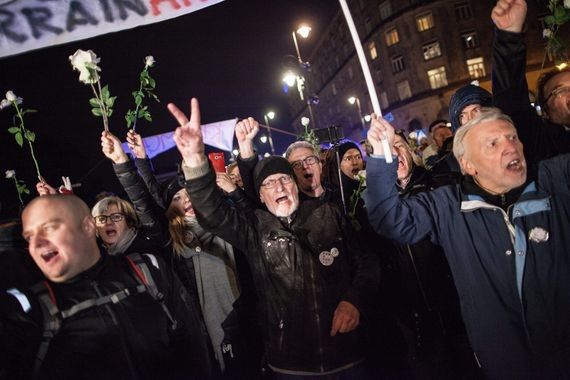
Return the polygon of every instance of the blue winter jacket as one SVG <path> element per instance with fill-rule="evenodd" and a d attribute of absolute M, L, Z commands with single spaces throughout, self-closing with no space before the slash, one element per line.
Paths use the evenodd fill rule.
<path fill-rule="evenodd" d="M 505 213 L 502 209 L 484 202 L 481 197 L 464 193 L 460 185 L 447 186 L 406 199 L 400 199 L 394 186 L 398 161 L 388 164 L 381 158 L 369 158 L 367 165 L 367 189 L 364 195 L 371 224 L 376 232 L 403 243 L 413 244 L 428 236 L 432 242 L 442 246 L 448 260 L 460 298 L 462 313 L 473 349 L 486 376 L 490 378 L 562 378 L 570 373 L 570 155 L 566 154 L 541 162 L 535 181 L 528 184 L 519 199 Z"/>

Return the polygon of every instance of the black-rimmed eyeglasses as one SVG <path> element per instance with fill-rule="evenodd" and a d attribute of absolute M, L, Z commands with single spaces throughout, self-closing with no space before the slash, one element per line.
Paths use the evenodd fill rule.
<path fill-rule="evenodd" d="M 94 218 L 96 222 L 96 224 L 102 225 L 106 224 L 108 219 L 109 219 L 114 223 L 120 222 L 124 219 L 124 215 L 121 213 L 113 213 L 109 215 L 99 215 Z"/>
<path fill-rule="evenodd" d="M 264 188 L 269 189 L 274 188 L 277 184 L 278 180 L 282 185 L 285 185 L 291 183 L 293 179 L 291 176 L 287 175 L 283 175 L 283 176 L 277 178 L 265 180 L 261 185 Z"/>
<path fill-rule="evenodd" d="M 312 155 L 307 157 L 302 160 L 298 160 L 291 162 L 291 165 L 294 170 L 297 170 L 302 168 L 304 164 L 309 165 L 307 166 L 313 165 L 319 162 L 319 158 L 316 156 Z"/>

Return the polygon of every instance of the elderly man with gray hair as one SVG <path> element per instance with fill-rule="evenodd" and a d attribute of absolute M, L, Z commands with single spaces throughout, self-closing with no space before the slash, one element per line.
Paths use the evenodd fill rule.
<path fill-rule="evenodd" d="M 371 224 L 378 233 L 403 243 L 414 243 L 426 237 L 442 246 L 451 268 L 461 302 L 462 312 L 471 344 L 485 376 L 491 378 L 563 378 L 570 373 L 570 263 L 569 256 L 570 248 L 570 155 L 561 155 L 540 163 L 535 173 L 528 173 L 523 148 L 511 119 L 496 109 L 483 109 L 479 115 L 457 131 L 454 140 L 454 153 L 461 166 L 463 177 L 460 183 L 443 187 L 401 200 L 392 184 L 396 179 L 398 159 L 391 164 L 384 163 L 381 139 L 387 138 L 391 146 L 394 139 L 394 128 L 385 120 L 374 117 L 368 136 L 375 152 L 368 162 L 366 203 Z"/>

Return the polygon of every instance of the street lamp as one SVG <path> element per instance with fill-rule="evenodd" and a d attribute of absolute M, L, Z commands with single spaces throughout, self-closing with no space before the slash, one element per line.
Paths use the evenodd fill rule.
<path fill-rule="evenodd" d="M 298 42 L 296 35 L 299 34 L 302 38 L 307 39 L 312 29 L 307 25 L 301 25 L 297 30 L 292 32 L 292 35 L 297 56 L 298 63 L 302 69 L 307 69 L 309 66 L 308 61 L 307 63 L 302 60 L 299 47 Z M 300 75 L 302 76 L 297 76 L 297 85 L 300 95 L 301 101 L 305 100 L 303 93 L 303 89 L 307 89 L 306 103 L 309 111 L 310 119 L 314 121 L 315 119 L 312 107 L 312 98 L 308 89 L 304 76 Z M 290 84 L 289 87 L 293 87 Z"/>
<path fill-rule="evenodd" d="M 358 113 L 362 127 L 363 131 L 365 128 L 365 119 L 362 113 L 360 101 L 358 97 L 352 96 L 347 99 L 350 104 L 352 105 L 356 104 Z"/>
<path fill-rule="evenodd" d="M 263 115 L 265 120 L 267 131 L 268 139 L 270 146 L 271 152 L 274 156 L 275 155 L 275 151 L 271 133 L 271 130 L 269 120 L 273 120 L 275 116 L 275 112 L 271 111 L 270 111 Z"/>

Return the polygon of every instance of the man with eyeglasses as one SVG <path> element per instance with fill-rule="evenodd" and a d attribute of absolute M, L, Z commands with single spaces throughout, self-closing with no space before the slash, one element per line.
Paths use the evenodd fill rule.
<path fill-rule="evenodd" d="M 258 163 L 253 172 L 254 187 L 258 197 L 267 209 L 240 210 L 227 205 L 215 183 L 215 176 L 204 153 L 204 147 L 200 126 L 200 112 L 197 100 L 192 98 L 190 120 L 173 103 L 167 106 L 180 125 L 174 133 L 174 139 L 183 159 L 182 167 L 187 180 L 186 187 L 192 199 L 200 225 L 227 241 L 245 253 L 251 266 L 259 299 L 258 304 L 268 366 L 274 371 L 277 379 L 301 378 L 308 375 L 317 378 L 336 376 L 350 378 L 367 379 L 362 365 L 364 348 L 360 323 L 362 309 L 373 297 L 379 278 L 375 256 L 364 253 L 359 247 L 342 212 L 335 204 L 318 200 L 299 201 L 299 189 L 294 179 L 295 173 L 287 160 L 279 156 L 268 157 Z M 253 119 L 244 119 L 236 130 L 238 141 L 253 133 L 256 125 Z"/>

